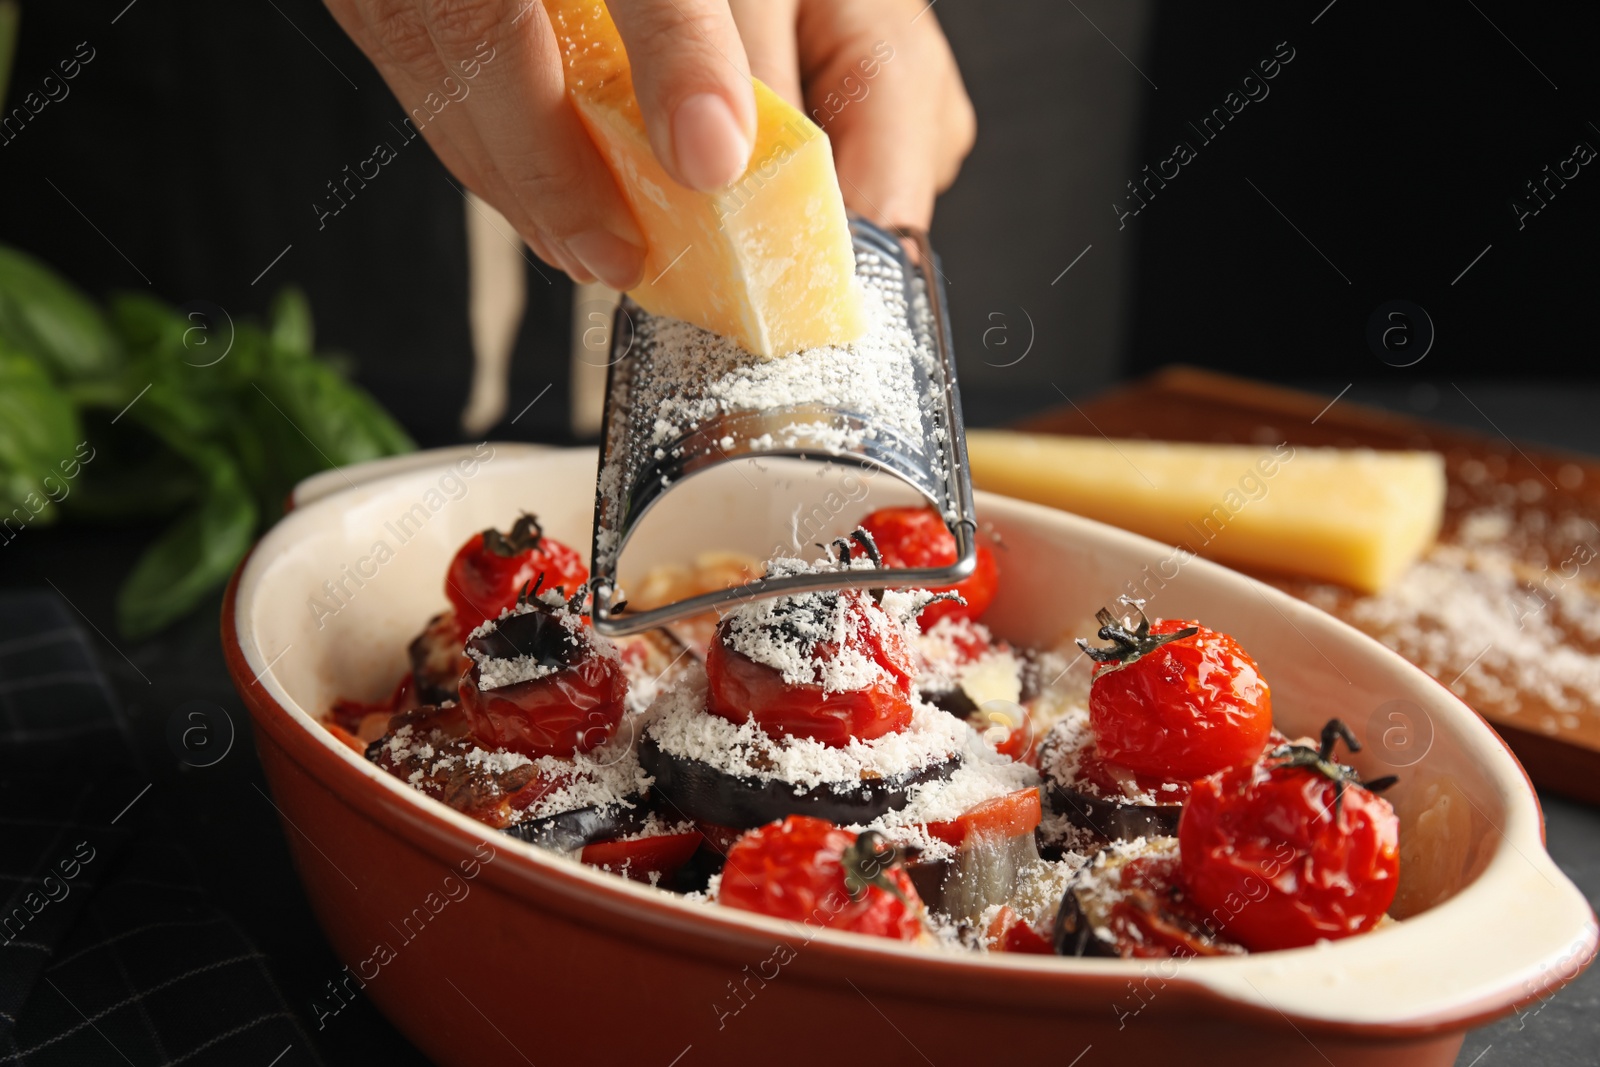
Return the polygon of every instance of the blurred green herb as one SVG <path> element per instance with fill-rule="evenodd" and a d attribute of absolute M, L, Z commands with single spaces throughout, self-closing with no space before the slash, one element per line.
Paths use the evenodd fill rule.
<path fill-rule="evenodd" d="M 408 451 L 414 444 L 379 405 L 314 351 L 310 310 L 303 296 L 292 289 L 279 295 L 266 326 L 229 319 L 225 311 L 183 313 L 145 295 L 118 296 L 104 312 L 41 263 L 21 252 L 0 245 L 0 535 L 8 542 L 25 526 L 67 517 L 101 520 L 175 515 L 175 522 L 146 550 L 118 592 L 118 624 L 129 637 L 152 633 L 184 615 L 227 578 L 263 526 L 276 519 L 293 484 L 315 471 Z"/>

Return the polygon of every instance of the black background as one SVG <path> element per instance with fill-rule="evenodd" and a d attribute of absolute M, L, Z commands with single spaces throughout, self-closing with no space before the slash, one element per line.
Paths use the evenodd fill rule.
<path fill-rule="evenodd" d="M 1271 96 L 1245 110 L 1129 227 L 1142 229 L 1129 370 L 1144 371 L 1177 357 L 1269 378 L 1389 379 L 1393 374 L 1369 349 L 1363 335 L 1370 312 L 1390 299 L 1407 299 L 1426 308 L 1438 332 L 1435 348 L 1412 374 L 1478 378 L 1595 377 L 1589 306 L 1598 281 L 1592 238 L 1600 221 L 1600 168 L 1589 165 L 1520 229 L 1510 203 L 1582 141 L 1600 150 L 1593 5 L 1513 5 L 1485 0 L 1402 4 L 1339 0 L 1310 23 L 1326 0 L 1310 3 L 1166 4 L 1157 19 L 1149 63 L 1162 89 L 1149 93 L 1141 162 L 1153 163 L 1275 42 L 1288 39 L 1298 55 L 1271 83 Z M 1493 246 L 1457 283 L 1451 284 L 1487 246 Z"/>

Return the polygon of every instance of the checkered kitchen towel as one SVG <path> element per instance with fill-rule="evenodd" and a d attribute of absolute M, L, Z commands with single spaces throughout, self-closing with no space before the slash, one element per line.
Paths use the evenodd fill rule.
<path fill-rule="evenodd" d="M 0 900 L 0 1063 L 44 1067 L 120 1064 L 157 1067 L 318 1062 L 255 946 L 198 888 L 187 856 L 164 834 L 145 793 L 152 781 L 139 770 L 119 708 L 77 620 L 58 598 L 48 593 L 0 594 Z"/>

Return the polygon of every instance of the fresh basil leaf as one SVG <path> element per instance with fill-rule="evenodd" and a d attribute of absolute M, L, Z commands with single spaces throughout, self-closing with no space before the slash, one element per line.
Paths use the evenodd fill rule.
<path fill-rule="evenodd" d="M 143 293 L 115 297 L 104 314 L 33 257 L 0 245 L 0 508 L 21 507 L 10 525 L 54 517 L 56 498 L 74 515 L 104 519 L 180 513 L 176 522 L 146 551 L 118 594 L 118 622 L 130 636 L 149 634 L 182 616 L 227 578 L 265 518 L 275 517 L 294 483 L 317 471 L 411 450 L 414 444 L 371 396 L 347 381 L 336 363 L 315 353 L 312 317 L 304 295 L 291 288 L 275 298 L 267 328 L 227 316 L 185 314 Z M 102 458 L 57 498 L 58 467 L 69 482 L 87 466 L 83 449 Z M 88 442 L 81 427 L 79 411 L 93 411 Z"/>
<path fill-rule="evenodd" d="M 56 381 L 68 381 L 114 375 L 122 363 L 120 348 L 100 311 L 83 295 L 37 259 L 14 248 L 0 245 L 0 339 L 15 349 L 34 355 Z"/>
<path fill-rule="evenodd" d="M 118 592 L 117 609 L 119 628 L 131 638 L 149 635 L 188 613 L 225 580 L 248 551 L 255 534 L 259 514 L 240 472 L 224 450 L 209 445 L 186 445 L 187 456 L 205 478 L 205 488 L 198 503 L 165 532 L 144 553 Z"/>
<path fill-rule="evenodd" d="M 213 366 L 196 365 L 214 358 L 208 353 L 198 360 L 185 341 L 194 324 L 148 295 L 123 295 L 115 296 L 110 305 L 111 319 L 129 354 L 129 361 L 115 391 L 115 399 L 104 406 L 119 410 L 139 396 L 125 417 L 141 424 L 160 436 L 166 427 L 174 427 L 191 440 L 215 440 L 228 437 L 237 429 L 238 409 L 235 397 L 240 387 L 225 359 Z M 103 399 L 85 389 L 85 400 Z"/>
<path fill-rule="evenodd" d="M 136 356 L 153 349 L 165 348 L 174 338 L 181 335 L 182 321 L 170 307 L 158 299 L 143 293 L 118 293 L 111 298 L 108 309 L 110 325 L 130 353 Z"/>
<path fill-rule="evenodd" d="M 295 288 L 285 288 L 275 297 L 270 316 L 270 341 L 274 348 L 284 355 L 307 357 L 313 355 L 313 326 L 309 304 L 303 292 Z"/>
<path fill-rule="evenodd" d="M 54 505 L 71 494 L 71 475 L 78 473 L 78 445 L 85 439 L 75 409 L 33 357 L 11 350 L 0 341 L 0 520 L 13 520 L 2 528 L 12 535 L 26 523 L 53 521 L 59 509 Z"/>
<path fill-rule="evenodd" d="M 331 466 L 342 466 L 414 449 L 414 443 L 367 392 L 348 382 L 322 362 L 275 359 L 263 368 L 257 383 L 261 399 L 267 402 L 256 424 L 266 426 L 269 412 L 290 425 L 302 442 L 302 448 L 293 450 L 308 459 L 315 457 L 310 467 L 299 469 L 297 476 Z"/>

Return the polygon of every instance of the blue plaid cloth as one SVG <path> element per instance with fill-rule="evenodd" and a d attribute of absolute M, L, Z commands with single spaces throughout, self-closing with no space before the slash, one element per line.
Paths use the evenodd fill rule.
<path fill-rule="evenodd" d="M 96 1064 L 293 1067 L 321 1062 L 275 983 L 262 953 L 233 921 L 209 902 L 186 856 L 146 795 L 153 785 L 135 753 L 127 723 L 75 615 L 55 595 L 31 592 L 0 595 L 0 899 L 0 1063 L 42 1067 Z"/>

